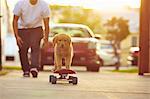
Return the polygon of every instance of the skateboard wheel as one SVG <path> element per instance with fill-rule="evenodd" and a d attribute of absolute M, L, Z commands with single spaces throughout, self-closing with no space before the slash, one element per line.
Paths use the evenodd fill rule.
<path fill-rule="evenodd" d="M 73 77 L 72 80 L 73 85 L 77 85 L 78 81 L 78 78 L 77 77 Z"/>
<path fill-rule="evenodd" d="M 57 80 L 56 76 L 51 76 L 51 82 L 52 84 L 56 84 Z"/>
<path fill-rule="evenodd" d="M 52 77 L 54 77 L 54 75 L 50 75 L 49 78 L 49 82 L 53 81 L 52 80 L 51 81 Z"/>

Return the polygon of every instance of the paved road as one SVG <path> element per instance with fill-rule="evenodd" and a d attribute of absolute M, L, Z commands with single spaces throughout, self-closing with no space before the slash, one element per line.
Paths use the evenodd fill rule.
<path fill-rule="evenodd" d="M 39 76 L 37 79 L 31 78 L 23 78 L 21 74 L 23 73 L 20 71 L 13 71 L 8 74 L 8 75 L 0 77 L 0 99 L 150 99 L 150 76 L 146 76 L 142 77 L 137 75 L 138 74 L 127 74 L 113 73 L 101 72 L 97 73 L 91 72 L 79 71 L 77 75 L 79 79 L 79 81 L 78 85 L 73 85 L 63 82 L 59 82 L 58 84 L 54 85 L 48 83 L 48 78 L 51 73 L 49 72 L 40 72 Z"/>

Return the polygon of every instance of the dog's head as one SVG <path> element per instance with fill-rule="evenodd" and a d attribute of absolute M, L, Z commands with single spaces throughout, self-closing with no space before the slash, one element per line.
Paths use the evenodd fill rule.
<path fill-rule="evenodd" d="M 54 36 L 53 40 L 53 44 L 55 47 L 56 43 L 58 47 L 63 48 L 70 46 L 71 42 L 71 37 L 69 35 L 65 34 L 58 34 Z"/>

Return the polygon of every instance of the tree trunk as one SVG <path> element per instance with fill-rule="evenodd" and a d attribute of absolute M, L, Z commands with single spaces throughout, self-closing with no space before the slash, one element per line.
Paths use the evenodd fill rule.
<path fill-rule="evenodd" d="M 120 50 L 120 42 L 115 42 L 113 43 L 112 43 L 114 51 L 115 57 L 116 57 L 118 61 L 115 65 L 115 69 L 118 70 L 119 70 L 120 64 L 120 53 L 117 51 Z"/>

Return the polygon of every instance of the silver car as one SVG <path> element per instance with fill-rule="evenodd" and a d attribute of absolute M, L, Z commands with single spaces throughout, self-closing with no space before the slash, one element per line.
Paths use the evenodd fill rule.
<path fill-rule="evenodd" d="M 111 66 L 116 65 L 119 61 L 117 57 L 115 55 L 113 47 L 110 41 L 108 40 L 99 40 L 99 51 L 100 57 L 101 57 L 103 61 L 103 65 L 106 66 L 107 65 Z"/>

